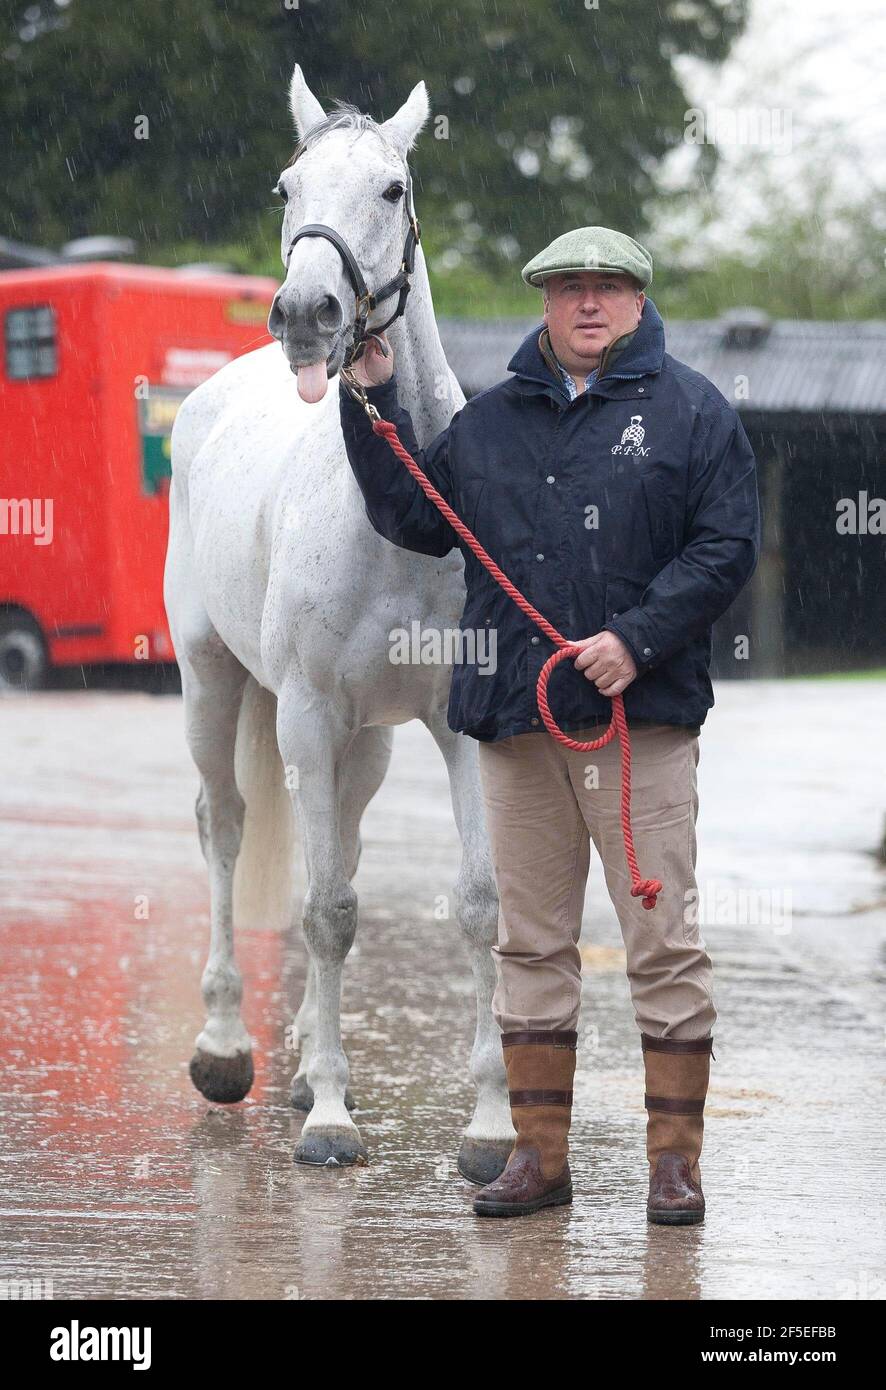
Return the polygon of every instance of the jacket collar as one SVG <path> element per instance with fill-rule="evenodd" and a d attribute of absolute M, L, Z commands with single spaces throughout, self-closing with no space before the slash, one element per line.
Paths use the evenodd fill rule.
<path fill-rule="evenodd" d="M 610 370 L 613 364 L 631 342 L 639 329 L 634 329 L 606 346 L 596 370 L 596 375 L 603 376 Z M 563 375 L 564 369 L 557 359 L 550 341 L 548 328 L 544 326 L 539 334 L 538 345 L 542 356 L 554 375 Z M 585 378 L 591 373 L 584 373 Z"/>
<path fill-rule="evenodd" d="M 653 301 L 647 297 L 638 327 L 618 354 L 615 362 L 608 363 L 604 354 L 603 373 L 588 389 L 592 394 L 615 395 L 624 378 L 636 379 L 645 376 L 658 374 L 662 368 L 665 350 L 664 323 Z M 514 387 L 525 394 L 533 394 L 541 388 L 548 392 L 555 391 L 558 397 L 568 401 L 569 397 L 555 358 L 550 348 L 544 322 L 533 328 L 524 338 L 507 365 L 507 369 L 515 374 Z"/>

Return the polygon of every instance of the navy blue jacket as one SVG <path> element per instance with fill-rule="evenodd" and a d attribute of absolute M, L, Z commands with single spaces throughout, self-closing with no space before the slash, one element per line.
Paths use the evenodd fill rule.
<path fill-rule="evenodd" d="M 390 381 L 366 392 L 382 417 L 394 423 L 405 447 L 511 580 L 564 636 L 575 641 L 609 629 L 626 642 L 639 673 L 623 694 L 627 723 L 652 722 L 700 728 L 714 699 L 709 674 L 712 624 L 731 604 L 755 570 L 760 546 L 760 514 L 754 456 L 738 414 L 712 382 L 666 353 L 663 320 L 647 298 L 638 330 L 600 378 L 573 401 L 538 346 L 542 322 L 527 335 L 508 364 L 509 378 L 472 397 L 424 451 L 418 449 L 411 418 L 397 402 L 396 370 Z M 496 628 L 497 670 L 483 674 L 483 662 L 454 664 L 447 721 L 452 729 L 486 742 L 543 728 L 536 700 L 536 676 L 555 646 L 498 586 L 424 494 L 383 439 L 373 433 L 364 410 L 340 387 L 341 418 L 348 457 L 376 531 L 401 548 L 441 557 L 458 544 L 465 556 L 466 599 L 461 630 Z M 612 702 L 567 661 L 553 673 L 548 693 L 553 715 L 564 731 L 610 720 Z"/>

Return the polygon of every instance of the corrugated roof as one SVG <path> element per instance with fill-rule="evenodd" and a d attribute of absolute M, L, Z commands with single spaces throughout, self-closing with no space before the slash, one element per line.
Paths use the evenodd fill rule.
<path fill-rule="evenodd" d="M 719 320 L 665 322 L 667 351 L 710 379 L 740 411 L 886 413 L 886 321 L 834 322 L 775 320 L 768 325 L 758 311 L 735 311 Z M 522 317 L 490 320 L 440 319 L 439 326 L 445 353 L 466 394 L 473 394 L 507 377 L 507 362 L 523 338 L 542 319 Z M 738 389 L 742 378 L 747 378 L 747 387 Z"/>

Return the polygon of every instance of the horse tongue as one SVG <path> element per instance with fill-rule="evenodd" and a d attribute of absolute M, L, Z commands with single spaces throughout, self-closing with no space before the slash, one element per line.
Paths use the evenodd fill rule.
<path fill-rule="evenodd" d="M 298 367 L 297 386 L 299 395 L 305 402 L 314 403 L 319 401 L 325 396 L 328 382 L 326 364 L 325 360 L 319 362 Z"/>

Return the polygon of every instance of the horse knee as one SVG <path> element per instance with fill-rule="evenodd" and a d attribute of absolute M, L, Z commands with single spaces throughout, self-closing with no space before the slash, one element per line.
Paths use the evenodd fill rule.
<path fill-rule="evenodd" d="M 332 890 L 325 890 L 312 884 L 305 899 L 303 918 L 303 929 L 306 941 L 313 956 L 317 959 L 337 963 L 344 960 L 353 944 L 357 925 L 357 895 L 349 883 L 340 883 Z"/>
<path fill-rule="evenodd" d="M 489 947 L 496 942 L 499 905 L 497 889 L 492 873 L 483 871 L 465 873 L 460 877 L 456 891 L 456 909 L 459 925 L 469 944 L 479 948 Z"/>
<path fill-rule="evenodd" d="M 217 856 L 223 867 L 232 871 L 240 850 L 246 809 L 245 802 L 235 785 L 222 797 L 217 794 L 210 795 L 203 783 L 198 793 L 195 809 L 201 848 L 208 863 L 211 856 Z"/>

